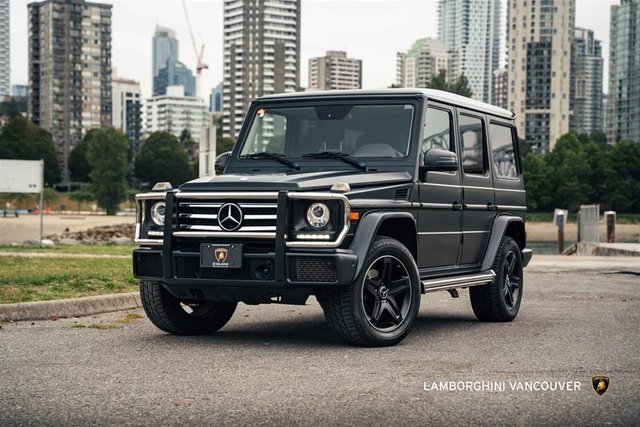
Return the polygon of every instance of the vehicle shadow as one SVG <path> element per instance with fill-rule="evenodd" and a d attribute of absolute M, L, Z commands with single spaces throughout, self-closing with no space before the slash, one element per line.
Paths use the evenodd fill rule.
<path fill-rule="evenodd" d="M 322 316 L 313 315 L 302 318 L 277 320 L 265 322 L 257 320 L 237 325 L 232 324 L 211 335 L 189 336 L 180 336 L 165 334 L 160 332 L 140 338 L 141 341 L 147 341 L 152 345 L 165 344 L 173 346 L 179 343 L 187 345 L 204 346 L 222 346 L 226 347 L 241 346 L 264 346 L 293 347 L 301 345 L 323 348 L 332 347 L 339 348 L 352 347 L 340 338 L 328 325 Z M 439 314 L 422 314 L 418 316 L 409 337 L 429 338 L 432 334 L 454 333 L 459 330 L 469 329 L 471 323 L 478 323 L 472 315 L 448 314 Z M 399 345 L 410 345 L 411 340 L 404 341 Z"/>

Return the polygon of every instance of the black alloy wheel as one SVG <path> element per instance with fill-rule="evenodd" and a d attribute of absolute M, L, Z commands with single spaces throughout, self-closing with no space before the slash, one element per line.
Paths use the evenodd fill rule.
<path fill-rule="evenodd" d="M 362 303 L 367 320 L 373 327 L 382 332 L 389 332 L 397 328 L 407 316 L 411 303 L 411 290 L 409 273 L 404 264 L 397 257 L 390 255 L 383 255 L 374 261 L 369 267 L 364 278 L 365 282 L 362 288 Z"/>

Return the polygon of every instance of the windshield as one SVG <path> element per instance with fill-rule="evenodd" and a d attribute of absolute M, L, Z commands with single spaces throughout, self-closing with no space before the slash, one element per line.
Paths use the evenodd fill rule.
<path fill-rule="evenodd" d="M 256 112 L 240 155 L 241 159 L 263 152 L 296 158 L 314 158 L 313 154 L 331 152 L 340 153 L 344 156 L 367 158 L 393 158 L 404 157 L 408 154 L 414 110 L 414 106 L 410 104 L 343 104 L 339 105 L 323 105 L 300 107 L 259 108 Z M 327 158 L 326 155 L 315 158 Z"/>

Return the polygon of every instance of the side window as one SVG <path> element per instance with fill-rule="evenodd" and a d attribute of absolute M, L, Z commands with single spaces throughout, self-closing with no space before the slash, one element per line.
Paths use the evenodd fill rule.
<path fill-rule="evenodd" d="M 453 139 L 451 137 L 451 122 L 452 120 L 451 113 L 447 111 L 434 108 L 430 106 L 426 111 L 425 128 L 422 146 L 423 153 L 432 148 L 434 148 L 455 151 L 452 143 Z"/>
<path fill-rule="evenodd" d="M 459 125 L 462 163 L 464 172 L 468 174 L 485 174 L 486 170 L 485 131 L 482 119 L 461 114 L 459 116 Z"/>
<path fill-rule="evenodd" d="M 511 127 L 493 123 L 491 123 L 489 127 L 491 145 L 492 147 L 492 157 L 497 177 L 517 178 L 518 174 L 516 159 L 516 151 L 515 147 L 514 134 Z"/>

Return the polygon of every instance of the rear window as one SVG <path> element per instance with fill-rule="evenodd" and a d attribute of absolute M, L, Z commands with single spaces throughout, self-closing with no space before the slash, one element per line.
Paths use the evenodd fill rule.
<path fill-rule="evenodd" d="M 497 177 L 510 178 L 518 178 L 518 172 L 516 158 L 515 137 L 512 127 L 495 123 L 491 123 L 489 127 L 490 133 L 490 140 L 492 148 L 492 158 Z"/>

